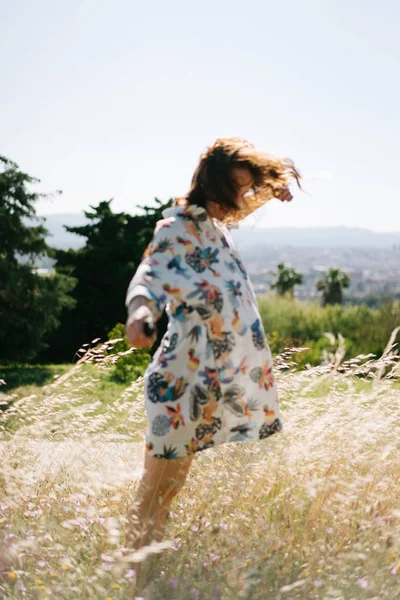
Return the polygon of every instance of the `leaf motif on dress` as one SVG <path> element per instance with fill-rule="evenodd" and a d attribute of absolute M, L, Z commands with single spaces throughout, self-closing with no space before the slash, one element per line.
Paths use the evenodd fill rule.
<path fill-rule="evenodd" d="M 269 424 L 268 423 L 264 423 L 261 427 L 259 431 L 259 439 L 264 439 L 268 437 L 276 432 L 281 430 L 282 428 L 282 424 L 280 420 L 276 419 L 273 423 Z"/>
<path fill-rule="evenodd" d="M 173 334 L 172 334 L 168 344 L 166 348 L 165 353 L 169 353 L 174 351 L 177 347 L 178 341 L 178 335 L 179 334 L 175 333 Z"/>
<path fill-rule="evenodd" d="M 251 433 L 254 428 L 254 424 L 252 423 L 246 423 L 244 424 L 238 425 L 230 429 L 231 433 L 237 433 L 228 440 L 231 441 L 244 441 L 250 438 L 248 434 Z"/>
<path fill-rule="evenodd" d="M 212 310 L 204 304 L 202 304 L 195 307 L 198 313 L 203 320 L 209 319 L 212 315 Z"/>
<path fill-rule="evenodd" d="M 260 409 L 258 401 L 255 399 L 249 399 L 247 403 L 247 405 L 248 409 L 252 412 L 257 411 Z"/>
<path fill-rule="evenodd" d="M 167 447 L 165 444 L 163 453 L 159 454 L 154 454 L 153 456 L 157 458 L 170 459 L 174 459 L 178 458 L 178 455 L 177 448 L 171 445 Z"/>
<path fill-rule="evenodd" d="M 201 406 L 208 403 L 210 398 L 208 390 L 196 383 L 192 388 L 190 394 L 190 418 L 192 421 L 196 421 L 200 418 L 201 414 Z"/>
<path fill-rule="evenodd" d="M 204 423 L 200 423 L 196 429 L 195 434 L 197 439 L 202 439 L 207 435 L 211 437 L 217 433 L 221 429 L 222 425 L 221 419 L 214 417 L 212 424 Z"/>
<path fill-rule="evenodd" d="M 170 260 L 167 265 L 168 270 L 169 269 L 174 269 L 176 274 L 182 276 L 187 277 L 188 269 L 184 267 L 182 267 L 181 262 L 182 258 L 179 254 Z"/>
<path fill-rule="evenodd" d="M 223 395 L 223 401 L 226 406 L 237 416 L 244 416 L 245 412 L 243 402 L 245 391 L 243 387 L 237 384 L 229 386 Z"/>
<path fill-rule="evenodd" d="M 253 382 L 259 383 L 260 380 L 262 375 L 262 368 L 260 367 L 256 367 L 252 369 L 249 374 Z"/>
<path fill-rule="evenodd" d="M 189 338 L 192 343 L 200 341 L 199 340 L 201 335 L 202 329 L 200 325 L 195 325 L 190 331 L 188 335 Z"/>
<path fill-rule="evenodd" d="M 261 350 L 263 350 L 266 346 L 265 341 L 265 337 L 262 328 L 261 323 L 259 319 L 256 320 L 256 321 L 252 323 L 251 327 L 252 335 L 252 340 L 254 345 L 256 349 Z"/>
<path fill-rule="evenodd" d="M 223 339 L 211 339 L 212 348 L 213 348 L 214 357 L 217 359 L 221 357 L 225 353 L 230 353 L 236 345 L 235 335 L 231 332 L 223 332 Z"/>

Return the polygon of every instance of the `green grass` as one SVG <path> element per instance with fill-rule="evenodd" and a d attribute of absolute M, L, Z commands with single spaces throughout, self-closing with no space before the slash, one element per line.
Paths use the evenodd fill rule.
<path fill-rule="evenodd" d="M 72 366 L 67 364 L 50 364 L 46 365 L 28 364 L 14 364 L 9 366 L 4 366 L 0 365 L 0 379 L 6 382 L 0 388 L 0 392 L 7 393 L 15 390 L 19 387 L 18 394 L 20 396 L 29 393 L 29 389 L 39 388 L 48 383 L 56 377 L 66 372 Z"/>

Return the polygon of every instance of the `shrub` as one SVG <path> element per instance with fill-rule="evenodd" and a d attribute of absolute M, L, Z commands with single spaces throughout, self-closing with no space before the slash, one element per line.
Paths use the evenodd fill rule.
<path fill-rule="evenodd" d="M 149 350 L 145 349 L 136 349 L 128 354 L 120 356 L 112 368 L 110 374 L 110 379 L 118 383 L 130 383 L 134 381 L 139 377 L 144 375 L 145 370 L 151 361 L 151 356 Z M 123 338 L 117 342 L 109 352 L 111 354 L 116 354 L 128 351 L 130 347 L 125 336 L 125 326 L 121 323 L 117 323 L 107 336 L 109 340 Z"/>
<path fill-rule="evenodd" d="M 284 298 L 271 295 L 258 297 L 259 308 L 268 341 L 274 355 L 281 353 L 286 348 L 295 346 L 308 347 L 309 350 L 298 355 L 299 367 L 309 363 L 314 366 L 320 364 L 325 350 L 331 351 L 330 344 L 324 333 L 331 333 L 336 337 L 340 334 L 345 338 L 346 354 L 346 359 L 362 354 L 372 353 L 379 356 L 384 350 L 392 332 L 400 323 L 400 302 L 396 300 L 388 302 L 376 309 L 365 305 L 353 306 L 343 306 L 337 305 L 322 307 L 316 302 L 303 302 L 296 299 Z"/>

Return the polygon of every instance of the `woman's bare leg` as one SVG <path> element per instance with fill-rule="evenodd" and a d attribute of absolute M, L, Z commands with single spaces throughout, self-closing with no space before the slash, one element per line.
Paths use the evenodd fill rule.
<path fill-rule="evenodd" d="M 152 457 L 146 451 L 144 471 L 138 487 L 134 503 L 128 511 L 125 534 L 125 547 L 132 551 L 148 545 L 153 541 L 161 541 L 164 535 L 170 506 L 173 499 L 183 487 L 193 458 L 192 456 L 176 459 L 160 459 Z M 152 561 L 146 560 L 146 569 L 143 573 L 143 562 L 137 562 L 133 565 L 136 572 L 136 585 L 140 587 L 146 584 L 148 575 L 152 574 Z"/>
<path fill-rule="evenodd" d="M 165 531 L 170 506 L 172 501 L 184 485 L 193 457 L 191 456 L 175 459 L 164 459 L 154 458 L 146 452 L 145 459 L 144 472 L 138 487 L 134 503 L 128 512 L 128 523 L 126 527 L 126 547 L 133 550 L 138 549 L 149 544 L 154 540 L 161 541 Z"/>

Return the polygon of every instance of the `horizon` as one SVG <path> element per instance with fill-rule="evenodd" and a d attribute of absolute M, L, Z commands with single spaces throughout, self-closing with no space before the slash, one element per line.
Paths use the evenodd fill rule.
<path fill-rule="evenodd" d="M 271 225 L 273 226 L 255 224 L 255 226 L 244 221 L 240 224 L 239 229 L 254 229 L 252 228 L 261 229 L 270 229 L 274 230 L 283 229 L 288 229 L 303 230 L 307 229 L 311 230 L 330 229 L 342 229 L 362 231 L 374 234 L 379 234 L 400 235 L 400 225 L 397 230 L 389 231 L 374 230 L 369 228 L 344 225 L 327 225 L 317 226 L 319 225 L 311 226 L 299 226 Z M 51 217 L 76 216 L 79 216 L 85 219 L 83 212 L 61 212 L 59 213 L 38 214 L 38 217 L 46 218 Z"/>
<path fill-rule="evenodd" d="M 3 66 L 0 105 L 0 152 L 18 164 L 23 171 L 42 180 L 35 190 L 43 192 L 61 189 L 64 194 L 37 202 L 38 215 L 81 212 L 105 199 L 114 198 L 113 211 L 133 212 L 138 205 L 151 205 L 155 197 L 166 199 L 186 193 L 201 151 L 219 136 L 239 135 L 272 153 L 292 158 L 304 176 L 302 193 L 292 188 L 295 199 L 289 206 L 274 200 L 249 220 L 258 227 L 355 227 L 383 234 L 398 231 L 400 188 L 397 177 L 398 159 L 400 84 L 396 75 L 400 58 L 400 39 L 397 33 L 400 5 L 390 0 L 379 6 L 354 0 L 347 3 L 322 3 L 318 0 L 289 0 L 284 4 L 251 0 L 247 3 L 204 0 L 201 11 L 181 0 L 137 5 L 126 0 L 98 4 L 95 0 L 71 0 L 68 6 L 44 0 L 6 6 L 0 26 L 0 48 L 8 59 Z"/>

